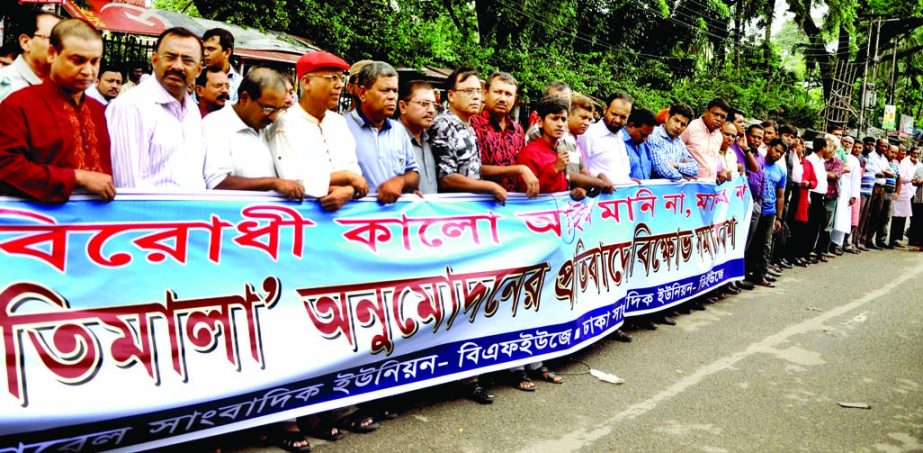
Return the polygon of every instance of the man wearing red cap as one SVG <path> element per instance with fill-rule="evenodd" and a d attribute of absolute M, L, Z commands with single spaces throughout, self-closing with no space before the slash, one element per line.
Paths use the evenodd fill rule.
<path fill-rule="evenodd" d="M 368 186 L 362 175 L 356 156 L 356 144 L 344 117 L 332 110 L 336 108 L 344 85 L 345 77 L 343 72 L 350 67 L 344 60 L 327 52 L 313 51 L 302 56 L 296 64 L 296 70 L 302 94 L 298 102 L 282 117 L 274 123 L 269 132 L 269 143 L 279 178 L 303 182 L 305 195 L 319 198 L 322 207 L 329 211 L 339 210 L 349 199 L 364 197 L 368 191 Z"/>

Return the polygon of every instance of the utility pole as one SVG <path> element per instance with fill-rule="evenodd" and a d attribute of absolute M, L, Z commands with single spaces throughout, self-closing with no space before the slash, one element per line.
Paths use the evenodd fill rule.
<path fill-rule="evenodd" d="M 867 82 L 868 74 L 868 65 L 871 49 L 872 23 L 870 20 L 869 25 L 869 33 L 867 43 L 867 47 L 863 73 L 863 80 L 860 101 L 859 116 L 859 120 L 857 128 L 857 138 L 863 136 L 862 130 L 864 122 L 864 116 L 866 105 Z"/>
<path fill-rule="evenodd" d="M 889 88 L 888 103 L 890 105 L 894 105 L 894 99 L 896 79 L 896 60 L 898 40 L 899 38 L 895 36 L 895 44 L 892 51 L 892 65 Z"/>

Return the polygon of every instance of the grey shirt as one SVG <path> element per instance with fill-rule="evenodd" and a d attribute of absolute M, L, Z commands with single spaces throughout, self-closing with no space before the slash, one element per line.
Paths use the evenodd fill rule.
<path fill-rule="evenodd" d="M 434 194 L 438 192 L 438 182 L 436 170 L 436 164 L 429 141 L 427 131 L 423 131 L 421 135 L 422 143 L 418 141 L 406 128 L 405 129 L 410 137 L 420 177 L 418 188 L 423 194 Z"/>

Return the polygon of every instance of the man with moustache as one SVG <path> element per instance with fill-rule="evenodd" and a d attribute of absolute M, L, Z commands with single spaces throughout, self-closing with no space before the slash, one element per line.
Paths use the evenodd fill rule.
<path fill-rule="evenodd" d="M 370 192 L 376 192 L 378 202 L 384 204 L 394 203 L 404 193 L 410 193 L 416 190 L 420 180 L 412 144 L 400 123 L 389 119 L 397 109 L 398 85 L 398 74 L 391 65 L 380 61 L 373 61 L 363 67 L 357 74 L 357 87 L 355 95 L 358 102 L 358 107 L 347 115 L 347 124 L 356 142 L 356 152 L 360 168 L 368 183 Z"/>
<path fill-rule="evenodd" d="M 653 166 L 653 177 L 678 181 L 684 178 L 695 179 L 698 174 L 698 165 L 683 143 L 680 137 L 693 117 L 693 110 L 685 104 L 675 104 L 670 107 L 666 122 L 656 128 L 648 140 Z"/>
<path fill-rule="evenodd" d="M 15 36 L 22 52 L 11 64 L 0 69 L 0 102 L 17 90 L 30 86 L 40 85 L 44 79 L 48 77 L 50 69 L 49 48 L 51 29 L 62 19 L 55 14 L 39 10 L 27 10 L 23 17 L 13 23 L 17 26 L 12 27 L 5 32 L 11 36 Z"/>
<path fill-rule="evenodd" d="M 364 197 L 368 191 L 368 184 L 363 176 L 356 157 L 356 143 L 343 116 L 331 110 L 337 107 L 345 82 L 344 72 L 350 64 L 335 55 L 321 51 L 311 51 L 302 56 L 296 64 L 296 71 L 302 94 L 297 103 L 272 125 L 268 133 L 269 143 L 278 176 L 285 179 L 300 181 L 305 187 L 305 195 L 318 198 L 323 210 L 338 211 L 348 200 Z"/>
<path fill-rule="evenodd" d="M 143 80 L 138 86 L 115 99 L 105 111 L 112 140 L 112 156 L 113 176 L 117 187 L 198 191 L 206 188 L 203 172 L 205 155 L 202 140 L 201 116 L 198 107 L 186 90 L 198 75 L 201 65 L 202 45 L 197 35 L 184 27 L 166 29 L 158 38 L 151 59 L 154 75 Z"/>
<path fill-rule="evenodd" d="M 95 90 L 103 100 L 102 103 L 106 105 L 118 96 L 122 85 L 122 73 L 112 68 L 106 68 L 101 71 L 95 86 Z"/>
<path fill-rule="evenodd" d="M 436 117 L 429 131 L 429 138 L 433 153 L 436 158 L 440 192 L 468 192 L 491 194 L 499 204 L 504 204 L 507 197 L 507 190 L 498 183 L 481 179 L 481 158 L 476 135 L 470 121 L 480 111 L 482 94 L 478 71 L 468 68 L 458 68 L 446 79 L 446 89 L 448 96 L 448 108 L 440 115 Z M 493 396 L 486 393 L 479 393 L 480 387 L 472 387 L 472 399 L 482 403 L 492 402 Z"/>
<path fill-rule="evenodd" d="M 436 174 L 436 166 L 427 131 L 434 121 L 437 105 L 434 88 L 430 82 L 418 80 L 402 85 L 399 95 L 400 122 L 407 132 L 414 150 L 414 156 L 417 163 L 420 179 L 417 191 L 421 194 L 434 194 L 438 192 L 438 180 Z"/>
<path fill-rule="evenodd" d="M 298 181 L 282 179 L 277 176 L 270 150 L 262 131 L 273 123 L 285 109 L 285 79 L 280 73 L 268 68 L 253 68 L 243 79 L 239 88 L 238 102 L 216 112 L 203 120 L 203 134 L 206 148 L 205 169 L 206 184 L 209 189 L 231 190 L 276 191 L 292 200 L 301 200 L 304 195 L 304 186 Z"/>
<path fill-rule="evenodd" d="M 202 118 L 223 108 L 231 97 L 229 91 L 228 75 L 218 68 L 206 66 L 196 79 L 195 86 L 195 91 L 199 109 Z"/>
<path fill-rule="evenodd" d="M 494 72 L 487 80 L 483 111 L 471 118 L 471 124 L 477 136 L 481 160 L 481 175 L 483 179 L 496 182 L 509 192 L 518 192 L 523 191 L 532 198 L 540 192 L 539 181 L 526 165 L 516 165 L 518 154 L 525 144 L 525 134 L 521 126 L 511 118 L 509 113 L 515 104 L 519 84 L 511 74 L 504 72 Z"/>
<path fill-rule="evenodd" d="M 631 163 L 625 147 L 625 141 L 619 134 L 631 113 L 633 101 L 627 94 L 616 93 L 609 96 L 602 120 L 590 126 L 584 136 L 583 158 L 589 173 L 601 179 L 606 178 L 614 184 L 625 184 L 633 181 L 640 182 L 631 178 Z"/>
<path fill-rule="evenodd" d="M 638 108 L 633 110 L 626 121 L 626 126 L 622 129 L 621 134 L 630 163 L 630 178 L 638 180 L 650 179 L 652 171 L 650 152 L 646 143 L 648 138 L 652 133 L 657 124 L 655 113 L 649 109 Z"/>
<path fill-rule="evenodd" d="M 764 133 L 763 138 L 763 142 L 759 148 L 759 153 L 764 159 L 768 148 L 768 145 L 772 140 L 776 138 L 778 131 L 779 127 L 777 122 L 773 120 L 766 120 L 761 123 Z"/>
<path fill-rule="evenodd" d="M 699 179 L 716 180 L 720 164 L 719 157 L 719 151 L 723 138 L 720 128 L 725 122 L 730 107 L 725 101 L 719 98 L 715 98 L 708 103 L 702 116 L 690 122 L 681 137 L 687 148 L 698 164 L 699 170 Z"/>
<path fill-rule="evenodd" d="M 45 202 L 66 202 L 76 188 L 84 189 L 107 201 L 113 199 L 116 193 L 112 180 L 109 153 L 109 136 L 105 126 L 104 107 L 95 100 L 84 95 L 84 91 L 94 83 L 103 47 L 100 32 L 83 19 L 70 19 L 59 22 L 49 34 L 51 64 L 49 76 L 42 84 L 30 86 L 16 91 L 0 104 L 0 194 L 23 196 Z"/>
<path fill-rule="evenodd" d="M 237 102 L 237 92 L 242 79 L 241 75 L 235 70 L 231 64 L 235 43 L 234 36 L 227 30 L 220 28 L 215 28 L 206 31 L 202 37 L 204 62 L 205 67 L 215 68 L 226 74 L 228 88 L 230 95 L 229 100 L 233 103 Z"/>

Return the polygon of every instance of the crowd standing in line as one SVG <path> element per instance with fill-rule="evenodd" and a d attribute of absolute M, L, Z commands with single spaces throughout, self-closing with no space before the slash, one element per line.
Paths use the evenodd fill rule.
<path fill-rule="evenodd" d="M 656 328 L 655 323 L 675 325 L 677 315 L 758 286 L 772 287 L 785 269 L 827 261 L 839 255 L 900 246 L 905 234 L 913 251 L 923 248 L 923 170 L 919 149 L 891 144 L 886 138 L 850 137 L 839 127 L 809 139 L 790 126 L 769 121 L 748 122 L 746 114 L 716 97 L 696 115 L 690 106 L 675 103 L 656 114 L 622 92 L 608 95 L 602 108 L 561 82 L 550 82 L 526 131 L 513 116 L 520 90 L 514 75 L 499 71 L 484 77 L 472 68 L 458 68 L 446 79 L 444 108 L 438 88 L 428 81 L 402 81 L 393 66 L 377 60 L 353 64 L 327 52 L 311 51 L 297 60 L 295 81 L 270 68 L 253 68 L 241 76 L 230 64 L 235 41 L 227 30 L 211 29 L 201 37 L 184 28 L 170 28 L 159 36 L 151 60 L 152 74 L 131 67 L 124 84 L 120 71 L 101 64 L 103 45 L 100 33 L 88 22 L 41 12 L 22 30 L 16 30 L 22 50 L 12 64 L 0 70 L 0 193 L 54 203 L 64 203 L 79 188 L 109 202 L 120 189 L 135 188 L 172 192 L 214 190 L 274 191 L 291 200 L 317 199 L 324 210 L 335 211 L 350 201 L 374 193 L 381 204 L 395 203 L 401 195 L 464 192 L 484 193 L 503 205 L 509 193 L 540 194 L 566 192 L 575 200 L 612 192 L 615 186 L 655 179 L 720 182 L 745 176 L 753 201 L 753 217 L 748 231 L 745 255 L 746 279 L 679 306 L 674 312 L 634 320 L 637 327 Z M 304 434 L 335 441 L 344 431 L 371 432 L 396 414 L 394 398 L 357 407 L 353 406 L 279 425 L 259 435 L 292 452 L 311 448 Z M 510 370 L 511 385 L 523 391 L 536 391 L 534 379 L 561 384 L 561 377 L 539 362 Z M 476 376 L 457 383 L 461 395 L 481 404 L 492 404 L 494 397 Z M 348 80 L 354 108 L 342 114 L 336 110 Z M 617 330 L 611 338 L 629 343 L 632 336 Z"/>

